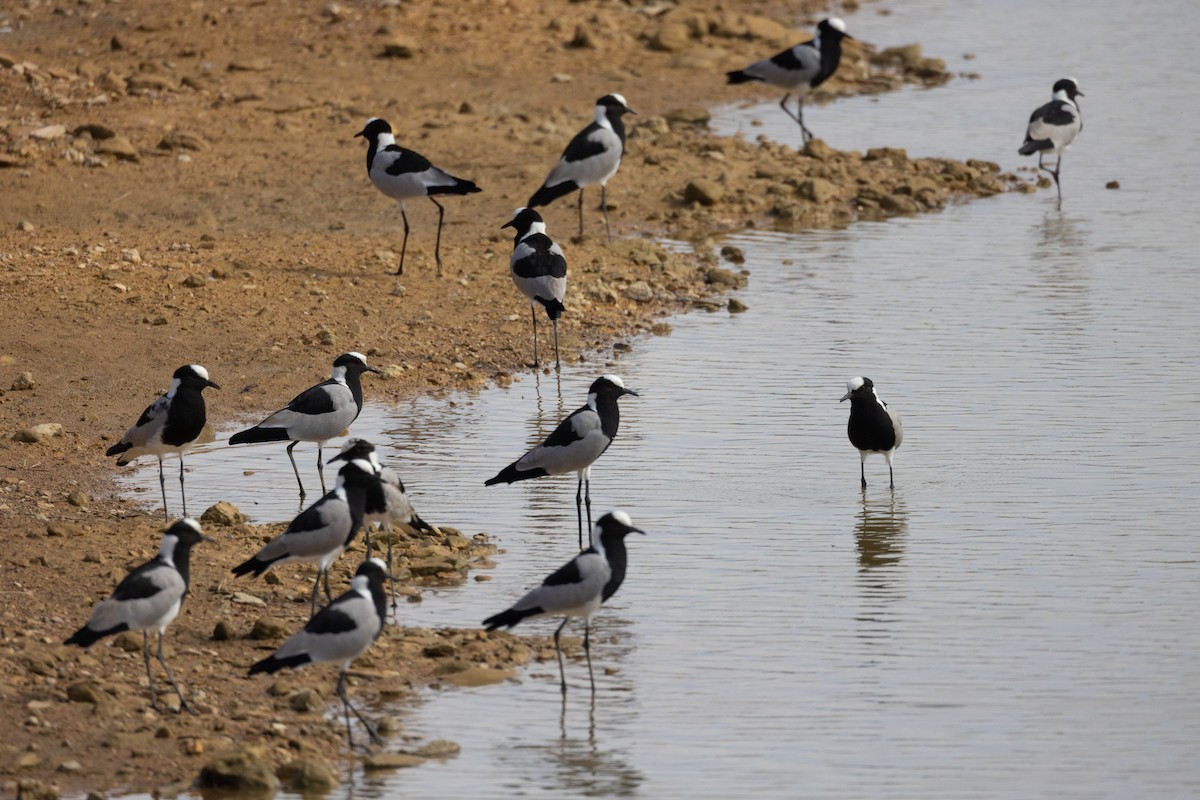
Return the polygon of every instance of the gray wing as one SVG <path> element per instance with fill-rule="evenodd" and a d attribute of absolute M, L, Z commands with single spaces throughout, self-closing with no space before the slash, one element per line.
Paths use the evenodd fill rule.
<path fill-rule="evenodd" d="M 308 390 L 313 391 L 319 389 L 326 393 L 333 410 L 329 412 L 316 415 L 295 410 L 289 406 L 274 413 L 255 427 L 263 428 L 285 428 L 292 439 L 304 441 L 314 441 L 334 438 L 353 423 L 359 412 L 358 408 L 351 390 L 345 385 L 333 381 Z"/>
<path fill-rule="evenodd" d="M 123 624 L 133 631 L 147 628 L 163 630 L 178 614 L 186 588 L 178 570 L 164 564 L 139 574 L 138 581 L 140 585 L 137 597 L 110 597 L 97 605 L 90 616 L 87 627 L 96 631 L 108 631 Z M 150 586 L 152 593 L 146 591 Z"/>
<path fill-rule="evenodd" d="M 580 185 L 606 182 L 616 171 L 619 166 L 623 152 L 623 144 L 615 132 L 607 128 L 598 127 L 587 136 L 588 144 L 593 145 L 597 154 L 578 160 L 567 160 L 565 156 L 552 169 L 544 182 L 544 186 L 555 186 L 565 181 L 572 181 Z"/>
<path fill-rule="evenodd" d="M 611 570 L 606 560 L 595 551 L 585 551 L 548 578 L 546 582 L 524 595 L 511 609 L 518 611 L 541 609 L 541 614 L 577 616 L 589 614 L 599 607 L 603 588 L 611 576 Z M 558 582 L 559 575 L 564 578 L 564 582 Z"/>
<path fill-rule="evenodd" d="M 296 518 L 288 529 L 263 547 L 256 556 L 259 560 L 268 562 L 297 560 L 318 562 L 340 551 L 350 533 L 353 524 L 348 503 L 335 495 L 327 495 Z"/>
<path fill-rule="evenodd" d="M 891 420 L 894 430 L 895 438 L 893 449 L 900 447 L 903 437 L 903 433 L 900 415 L 890 407 L 886 407 L 887 414 Z"/>
<path fill-rule="evenodd" d="M 529 451 L 516 462 L 517 468 L 522 471 L 541 469 L 552 475 L 578 471 L 591 465 L 611 443 L 611 439 L 602 432 L 600 416 L 589 408 L 570 416 L 545 442 Z"/>
<path fill-rule="evenodd" d="M 797 89 L 804 87 L 821 71 L 821 54 L 809 43 L 799 44 L 772 57 L 752 64 L 741 71 L 752 77 L 774 86 Z"/>
<path fill-rule="evenodd" d="M 368 649 L 381 630 L 382 621 L 379 617 L 372 599 L 357 594 L 347 598 L 344 594 L 332 605 L 323 610 L 302 630 L 293 635 L 278 648 L 274 655 L 279 660 L 306 654 L 315 662 L 349 663 Z"/>
<path fill-rule="evenodd" d="M 171 400 L 164 394 L 146 408 L 135 424 L 125 433 L 120 441 L 120 445 L 129 445 L 128 449 L 121 453 L 118 464 L 123 465 L 139 456 L 156 452 L 156 445 L 161 445 L 161 438 L 166 422 Z"/>

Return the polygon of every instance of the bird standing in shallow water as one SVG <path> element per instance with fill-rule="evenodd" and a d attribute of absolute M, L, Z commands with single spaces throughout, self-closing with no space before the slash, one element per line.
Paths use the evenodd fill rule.
<path fill-rule="evenodd" d="M 367 559 L 358 569 L 351 581 L 351 588 L 310 619 L 303 630 L 290 637 L 272 655 L 253 664 L 247 674 L 274 673 L 285 668 L 297 669 L 311 663 L 340 663 L 337 693 L 343 703 L 349 746 L 354 747 L 349 714 L 354 714 L 363 725 L 373 743 L 383 744 L 376 730 L 350 702 L 346 692 L 346 679 L 348 670 L 353 661 L 364 653 L 382 632 L 386 619 L 386 599 L 383 583 L 387 575 L 385 565 L 378 559 Z"/>
<path fill-rule="evenodd" d="M 540 215 L 533 208 L 518 208 L 512 220 L 502 226 L 515 228 L 514 249 L 510 259 L 510 273 L 515 284 L 530 301 L 534 351 L 533 368 L 539 367 L 537 339 L 537 306 L 542 305 L 553 326 L 556 358 L 555 368 L 560 370 L 557 323 L 565 308 L 563 304 L 567 281 L 567 264 L 560 247 L 545 234 L 546 226 Z"/>
<path fill-rule="evenodd" d="M 590 654 L 590 618 L 620 587 L 626 575 L 627 557 L 624 539 L 630 533 L 646 533 L 633 525 L 630 517 L 622 511 L 613 511 L 601 517 L 592 531 L 591 546 L 545 579 L 541 585 L 529 592 L 510 608 L 485 620 L 482 624 L 488 632 L 503 626 L 510 629 L 525 619 L 540 616 L 564 616 L 563 621 L 555 631 L 554 638 L 560 671 L 560 686 L 563 696 L 567 691 L 560 640 L 561 632 L 571 618 L 582 617 L 585 622 L 584 647 L 588 665 L 591 691 L 596 692 Z"/>
<path fill-rule="evenodd" d="M 1084 96 L 1074 78 L 1063 78 L 1056 82 L 1052 89 L 1052 100 L 1036 109 L 1032 114 L 1028 124 L 1024 143 L 1018 151 L 1020 155 L 1038 154 L 1038 168 L 1047 172 L 1052 176 L 1057 190 L 1058 206 L 1061 211 L 1062 200 L 1060 178 L 1062 156 L 1082 130 L 1082 118 L 1075 98 Z M 1053 171 L 1043 165 L 1043 159 L 1046 154 L 1057 155 Z"/>
<path fill-rule="evenodd" d="M 583 191 L 586 186 L 599 182 L 601 189 L 601 205 L 604 217 L 607 238 L 611 243 L 611 234 L 606 197 L 606 183 L 618 172 L 624 152 L 626 137 L 622 116 L 626 114 L 636 114 L 627 104 L 625 99 L 621 94 L 613 93 L 600 98 L 595 106 L 594 121 L 577 134 L 569 143 L 559 160 L 547 176 L 543 184 L 530 198 L 525 205 L 530 208 L 545 205 L 574 191 L 579 190 L 579 235 L 583 236 Z"/>
<path fill-rule="evenodd" d="M 839 18 L 832 17 L 821 21 L 817 27 L 813 40 L 796 45 L 769 58 L 750 65 L 744 69 L 727 72 L 728 84 L 738 84 L 755 81 L 786 89 L 787 92 L 780 102 L 780 106 L 800 127 L 804 144 L 814 137 L 803 121 L 803 101 L 808 94 L 834 74 L 840 62 L 843 39 L 854 39 L 846 31 L 845 23 Z M 797 94 L 797 112 L 793 115 L 786 105 L 793 91 Z"/>
<path fill-rule="evenodd" d="M 399 266 L 395 274 L 402 275 L 403 271 L 409 228 L 404 204 L 406 200 L 427 196 L 438 209 L 438 225 L 435 243 L 435 256 L 438 277 L 442 276 L 443 268 L 440 252 L 440 240 L 444 217 L 444 207 L 435 199 L 435 195 L 462 195 L 480 192 L 480 188 L 473 182 L 458 178 L 433 165 L 428 159 L 413 151 L 400 147 L 396 142 L 390 125 L 384 120 L 372 117 L 355 137 L 365 137 L 368 143 L 366 158 L 368 176 L 378 190 L 399 203 L 404 227 L 404 236 Z"/>
<path fill-rule="evenodd" d="M 326 491 L 323 476 L 322 446 L 329 440 L 340 436 L 359 415 L 363 404 L 361 377 L 362 372 L 379 373 L 377 369 L 367 366 L 364 354 L 349 351 L 334 360 L 331 378 L 304 391 L 283 408 L 252 428 L 241 431 L 230 437 L 229 444 L 290 441 L 287 450 L 297 480 L 301 502 L 306 495 L 292 451 L 300 441 L 314 442 L 318 444 L 317 466 L 323 495 Z"/>
<path fill-rule="evenodd" d="M 143 634 L 143 657 L 147 675 L 151 705 L 156 710 L 160 710 L 150 663 L 149 633 L 152 629 L 158 631 L 158 646 L 156 656 L 180 701 L 180 710 L 192 711 L 164 658 L 163 645 L 165 631 L 178 614 L 189 589 L 189 569 L 190 551 L 195 544 L 207 540 L 201 534 L 201 528 L 195 520 L 185 518 L 176 522 L 165 531 L 158 556 L 128 573 L 109 598 L 99 603 L 94 609 L 87 623 L 63 643 L 87 648 L 103 637 L 128 630 L 141 630 Z"/>
<path fill-rule="evenodd" d="M 867 485 L 865 478 L 865 460 L 870 453 L 881 453 L 885 458 L 889 468 L 889 486 L 894 489 L 892 462 L 893 454 L 902 442 L 903 432 L 899 415 L 876 395 L 873 382 L 869 378 L 856 377 L 847 381 L 847 391 L 840 401 L 851 400 L 851 410 L 847 428 L 850 441 L 860 451 L 860 465 L 861 485 L 864 490 Z"/>
<path fill-rule="evenodd" d="M 183 456 L 200 438 L 206 423 L 206 408 L 202 393 L 203 389 L 209 387 L 221 389 L 216 383 L 210 380 L 207 370 L 202 366 L 193 364 L 180 367 L 174 372 L 169 390 L 145 409 L 135 425 L 125 433 L 121 440 L 106 451 L 107 456 L 120 456 L 116 464 L 123 467 L 140 456 L 148 454 L 156 456 L 159 464 L 160 486 L 162 492 L 164 520 L 169 520 L 163 465 L 163 457 L 170 453 L 178 453 L 180 461 L 180 480 L 183 515 L 187 517 Z"/>
<path fill-rule="evenodd" d="M 586 405 L 575 411 L 562 421 L 545 441 L 530 450 L 495 476 L 485 482 L 485 486 L 501 483 L 511 483 L 539 477 L 576 472 L 578 479 L 576 499 L 580 549 L 584 549 L 582 503 L 586 499 L 588 526 L 591 530 L 590 467 L 611 444 L 617 433 L 619 422 L 618 398 L 625 395 L 637 396 L 637 392 L 625 388 L 622 380 L 617 375 L 605 375 L 595 380 L 590 387 Z"/>

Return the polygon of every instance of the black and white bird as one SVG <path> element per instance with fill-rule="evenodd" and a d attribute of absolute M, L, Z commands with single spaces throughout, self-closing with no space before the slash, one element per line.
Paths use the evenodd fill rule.
<path fill-rule="evenodd" d="M 237 433 L 230 437 L 229 444 L 289 441 L 287 452 L 296 476 L 301 501 L 306 495 L 292 451 L 300 441 L 316 442 L 318 446 L 317 464 L 323 494 L 327 491 L 323 477 L 322 447 L 328 441 L 341 435 L 355 420 L 361 411 L 363 403 L 361 376 L 363 372 L 379 373 L 377 369 L 368 366 L 364 354 L 349 351 L 334 360 L 331 378 L 306 390 L 292 399 L 290 403 L 254 427 Z"/>
<path fill-rule="evenodd" d="M 353 460 L 340 468 L 335 489 L 297 515 L 285 531 L 270 541 L 254 556 L 233 568 L 232 572 L 238 576 L 249 574 L 258 577 L 276 565 L 296 561 L 315 563 L 318 569 L 310 600 L 310 615 L 315 615 L 317 594 L 323 576 L 327 600 L 332 598 L 327 571 L 349 545 L 362 525 L 367 496 L 380 481 L 371 464 L 361 460 Z"/>
<path fill-rule="evenodd" d="M 1079 89 L 1076 79 L 1067 77 L 1059 80 L 1052 86 L 1052 100 L 1036 109 L 1030 117 L 1023 145 L 1019 149 L 1019 155 L 1038 154 L 1038 168 L 1047 172 L 1053 177 L 1058 195 L 1058 204 L 1061 209 L 1060 169 L 1063 155 L 1082 130 L 1081 113 L 1075 98 L 1085 96 Z M 1044 166 L 1043 159 L 1048 154 L 1056 156 L 1054 170 Z"/>
<path fill-rule="evenodd" d="M 480 188 L 473 182 L 458 178 L 435 166 L 427 159 L 414 151 L 400 147 L 396 142 L 390 124 L 383 119 L 371 118 L 356 136 L 366 138 L 368 145 L 366 160 L 368 175 L 371 181 L 382 193 L 398 202 L 404 226 L 404 237 L 397 275 L 403 274 L 404 264 L 409 228 L 404 204 L 406 200 L 428 197 L 438 209 L 438 223 L 435 251 L 438 277 L 442 275 L 442 259 L 440 253 L 440 239 L 444 217 L 444 207 L 435 199 L 435 195 L 463 195 L 480 192 Z"/>
<path fill-rule="evenodd" d="M 537 336 L 537 305 L 542 306 L 553 325 L 556 359 L 555 369 L 560 369 L 557 323 L 565 309 L 563 304 L 567 282 L 567 264 L 561 248 L 546 235 L 546 226 L 540 214 L 532 208 L 522 207 L 515 212 L 513 219 L 501 227 L 515 228 L 514 249 L 510 259 L 510 274 L 516 286 L 530 301 L 534 351 L 533 368 L 539 367 Z"/>
<path fill-rule="evenodd" d="M 485 486 L 501 483 L 511 483 L 551 475 L 576 473 L 578 477 L 576 500 L 579 529 L 579 547 L 583 549 L 583 521 L 581 500 L 586 501 L 588 525 L 591 529 L 590 467 L 609 447 L 617 434 L 619 423 L 618 399 L 625 395 L 637 396 L 637 392 L 626 388 L 620 377 L 610 374 L 596 379 L 590 386 L 586 404 L 565 418 L 547 438 L 486 482 Z"/>
<path fill-rule="evenodd" d="M 560 671 L 560 686 L 564 696 L 567 691 L 560 640 L 561 632 L 571 618 L 580 617 L 585 621 L 584 649 L 586 653 L 592 692 L 595 688 L 590 652 L 590 618 L 620 587 L 626 575 L 627 556 L 624 538 L 631 533 L 646 533 L 633 525 L 630 518 L 624 511 L 614 511 L 600 517 L 591 533 L 592 545 L 545 579 L 541 585 L 526 594 L 510 608 L 485 620 L 482 624 L 488 632 L 504 626 L 510 629 L 525 619 L 543 616 L 564 616 L 563 622 L 555 629 L 554 638 Z"/>
<path fill-rule="evenodd" d="M 889 468 L 889 486 L 894 489 L 893 454 L 903 441 L 903 432 L 899 415 L 877 396 L 873 382 L 867 377 L 854 377 L 847 382 L 847 391 L 840 401 L 851 400 L 851 409 L 847 428 L 849 440 L 860 452 L 861 487 L 866 488 L 865 461 L 868 454 L 877 453 L 884 455 Z"/>
<path fill-rule="evenodd" d="M 577 134 L 570 142 L 540 188 L 531 196 L 526 205 L 530 208 L 545 205 L 574 191 L 579 190 L 579 234 L 583 235 L 583 190 L 586 186 L 598 183 L 601 188 L 601 204 L 604 216 L 607 239 L 611 241 L 606 194 L 606 184 L 618 171 L 624 153 L 626 137 L 622 116 L 626 114 L 636 114 L 627 104 L 625 99 L 621 94 L 613 93 L 601 97 L 595 106 L 594 121 Z"/>
<path fill-rule="evenodd" d="M 194 519 L 184 518 L 171 525 L 164 533 L 159 553 L 155 558 L 129 572 L 120 582 L 111 596 L 95 606 L 87 624 L 64 642 L 87 648 L 103 637 L 128 630 L 141 630 L 143 634 L 143 657 L 147 675 L 151 705 L 156 710 L 160 710 L 151 668 L 149 636 L 151 630 L 158 631 L 157 658 L 180 701 L 180 710 L 191 710 L 164 657 L 163 642 L 165 631 L 178 614 L 189 589 L 189 563 L 191 549 L 200 541 L 210 541 L 203 536 L 199 525 Z"/>
<path fill-rule="evenodd" d="M 820 22 L 811 41 L 798 44 L 767 59 L 753 63 L 745 68 L 727 73 L 728 84 L 738 84 L 755 81 L 785 89 L 787 93 L 780 102 L 780 106 L 800 127 L 804 144 L 814 137 L 803 121 L 803 103 L 806 96 L 833 75 L 840 62 L 843 39 L 854 39 L 846 31 L 845 23 L 839 18 L 831 17 Z M 797 109 L 795 115 L 788 109 L 787 102 L 793 92 L 797 94 Z"/>
<path fill-rule="evenodd" d="M 180 460 L 180 480 L 183 512 L 187 517 L 183 456 L 200 438 L 206 423 L 206 408 L 202 393 L 205 387 L 221 388 L 210 379 L 207 370 L 198 364 L 181 366 L 174 372 L 169 390 L 146 408 L 134 426 L 125 433 L 121 440 L 106 451 L 107 456 L 119 456 L 117 465 L 123 467 L 141 455 L 154 455 L 158 458 L 164 517 L 169 520 L 163 466 L 164 455 L 177 453 Z"/>
<path fill-rule="evenodd" d="M 376 730 L 350 702 L 346 692 L 346 677 L 351 664 L 369 648 L 383 630 L 386 618 L 386 600 L 383 583 L 387 575 L 386 566 L 378 559 L 371 558 L 363 562 L 352 579 L 350 588 L 309 620 L 304 629 L 291 636 L 270 656 L 257 662 L 250 667 L 248 675 L 263 673 L 272 674 L 284 668 L 297 669 L 312 663 L 338 663 L 340 668 L 337 692 L 343 703 L 349 744 L 353 747 L 350 717 L 351 711 L 364 726 L 373 743 L 383 744 Z"/>
<path fill-rule="evenodd" d="M 328 462 L 358 460 L 368 463 L 379 477 L 379 481 L 368 486 L 364 509 L 364 522 L 368 525 L 377 524 L 383 529 L 387 542 L 387 569 L 392 581 L 392 606 L 396 605 L 393 565 L 393 524 L 398 525 L 410 536 L 419 533 L 439 534 L 438 529 L 423 520 L 415 511 L 407 496 L 404 484 L 394 469 L 381 464 L 374 444 L 364 439 L 352 438 L 344 444 L 340 453 Z M 368 530 L 365 534 L 367 546 L 367 558 L 371 557 L 371 539 Z"/>

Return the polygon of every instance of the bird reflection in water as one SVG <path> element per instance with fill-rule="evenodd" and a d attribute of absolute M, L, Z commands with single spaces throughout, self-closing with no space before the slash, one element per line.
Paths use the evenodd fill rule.
<path fill-rule="evenodd" d="M 546 745 L 546 752 L 554 757 L 554 781 L 557 786 L 570 786 L 574 795 L 604 797 L 631 797 L 637 795 L 645 776 L 631 764 L 624 750 L 602 748 L 598 740 L 596 719 L 597 705 L 597 693 L 589 693 L 586 733 L 583 728 L 582 721 L 573 717 L 575 731 L 568 730 L 568 699 L 563 695 L 560 716 L 560 737 L 556 743 Z M 632 711 L 633 694 L 626 693 L 622 701 L 615 706 L 612 702 L 615 698 L 613 692 L 603 692 L 607 711 L 619 706 L 627 706 L 625 713 Z M 577 716 L 582 712 L 581 703 L 572 704 L 571 714 Z M 612 740 L 622 742 L 629 740 L 615 735 Z"/>
<path fill-rule="evenodd" d="M 882 590 L 886 585 L 887 573 L 900 562 L 903 552 L 903 541 L 907 533 L 907 516 L 902 503 L 893 495 L 868 497 L 864 491 L 862 509 L 855 522 L 855 533 L 861 578 L 871 577 Z"/>

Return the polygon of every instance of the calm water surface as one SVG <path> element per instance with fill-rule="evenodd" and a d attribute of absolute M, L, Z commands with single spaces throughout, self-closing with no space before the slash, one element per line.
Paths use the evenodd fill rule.
<path fill-rule="evenodd" d="M 884 45 L 916 41 L 982 80 L 812 108 L 809 127 L 842 149 L 903 145 L 911 154 L 990 158 L 1013 170 L 1026 116 L 1064 73 L 1080 79 L 1085 130 L 1064 164 L 1065 207 L 1055 211 L 1052 190 L 974 202 L 930 216 L 796 235 L 749 233 L 728 240 L 747 253 L 747 314 L 692 314 L 673 321 L 673 336 L 636 340 L 632 353 L 479 394 L 367 409 L 354 431 L 384 444 L 425 518 L 491 534 L 505 550 L 490 581 L 427 594 L 423 604 L 401 608 L 405 624 L 470 627 L 515 599 L 574 551 L 573 478 L 486 488 L 481 483 L 580 404 L 594 375 L 615 370 L 643 396 L 624 399 L 621 433 L 594 473 L 596 510 L 624 507 L 650 535 L 631 539 L 628 582 L 597 618 L 597 695 L 590 701 L 583 662 L 568 662 L 569 698 L 560 704 L 554 663 L 530 666 L 514 684 L 428 693 L 404 723 L 408 734 L 459 741 L 460 758 L 380 778 L 355 777 L 355 793 L 369 796 L 1063 798 L 1200 796 L 1200 594 L 1195 527 L 1200 500 L 1195 463 L 1200 279 L 1195 268 L 1197 75 L 1187 70 L 1200 10 L 1183 2 L 1065 4 L 1024 2 L 905 2 L 890 18 L 864 13 L 849 18 L 851 33 Z M 282 448 L 215 448 L 190 459 L 194 505 L 226 497 L 265 520 L 294 514 L 291 471 Z M 892 493 L 882 459 L 868 460 L 868 490 L 859 491 L 857 455 L 845 437 L 844 381 L 869 375 L 906 423 Z M 771 104 L 718 110 L 716 128 L 791 139 L 794 127 Z M 237 491 L 213 476 L 237 474 Z M 549 635 L 554 621 L 524 626 Z"/>

